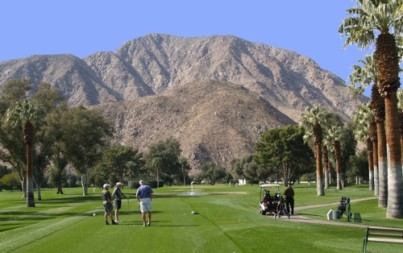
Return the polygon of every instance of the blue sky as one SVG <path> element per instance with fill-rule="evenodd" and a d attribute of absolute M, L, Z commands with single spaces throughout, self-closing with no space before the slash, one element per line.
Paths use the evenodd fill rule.
<path fill-rule="evenodd" d="M 160 33 L 186 37 L 217 35 L 233 35 L 250 41 L 294 51 L 315 60 L 321 67 L 334 73 L 346 81 L 353 65 L 369 53 L 353 46 L 343 48 L 344 38 L 338 34 L 338 27 L 346 16 L 346 9 L 355 6 L 355 0 L 215 0 L 20 0 L 6 0 L 0 2 L 0 20 L 2 36 L 0 42 L 0 62 L 25 57 L 36 54 L 57 54 L 66 53 L 84 57 L 98 51 L 114 51 L 125 42 L 152 33 Z"/>

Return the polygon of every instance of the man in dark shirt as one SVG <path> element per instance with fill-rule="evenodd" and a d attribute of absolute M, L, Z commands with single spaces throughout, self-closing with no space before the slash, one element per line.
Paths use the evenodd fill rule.
<path fill-rule="evenodd" d="M 144 228 L 146 226 L 150 226 L 151 224 L 151 215 L 152 207 L 151 202 L 153 191 L 151 187 L 147 185 L 145 185 L 143 179 L 138 182 L 140 183 L 140 187 L 137 189 L 136 193 L 136 197 L 140 205 L 141 216 L 142 218 Z M 146 221 L 146 216 L 148 219 L 147 224 Z"/>
<path fill-rule="evenodd" d="M 286 200 L 286 206 L 288 211 L 292 216 L 294 213 L 294 191 L 290 184 L 289 184 L 284 193 Z"/>

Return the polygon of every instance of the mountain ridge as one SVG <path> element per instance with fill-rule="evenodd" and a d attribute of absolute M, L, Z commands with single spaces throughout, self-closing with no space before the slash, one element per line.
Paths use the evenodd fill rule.
<path fill-rule="evenodd" d="M 116 142 L 135 145 L 144 149 L 151 140 L 163 139 L 175 133 L 183 146 L 184 153 L 197 166 L 209 160 L 227 166 L 231 159 L 253 151 L 253 145 L 261 133 L 270 128 L 297 122 L 305 108 L 317 105 L 340 114 L 344 120 L 350 119 L 359 104 L 368 100 L 365 96 L 355 98 L 351 97 L 343 80 L 332 73 L 323 69 L 314 60 L 292 51 L 273 47 L 260 43 L 255 43 L 233 36 L 181 37 L 170 35 L 150 34 L 124 43 L 114 51 L 96 52 L 81 59 L 73 55 L 36 55 L 21 59 L 0 62 L 0 87 L 9 80 L 19 78 L 30 78 L 34 91 L 41 81 L 47 82 L 61 91 L 71 106 L 87 106 L 101 108 L 102 112 L 114 123 L 117 130 Z M 259 116 L 262 123 L 257 131 L 257 118 L 253 118 L 254 125 L 244 128 L 245 122 L 241 125 L 231 109 L 238 103 L 250 105 L 246 107 L 236 106 L 238 113 L 244 117 L 252 112 Z M 206 135 L 190 135 L 181 125 L 186 125 L 194 132 L 203 133 L 206 129 L 226 137 L 213 139 Z M 195 120 L 189 110 L 174 103 L 172 96 L 181 104 L 187 105 L 197 111 L 204 109 L 204 113 L 199 112 L 198 117 L 202 119 L 203 124 Z M 172 111 L 152 110 L 156 105 L 177 108 Z M 136 109 L 143 122 L 138 125 L 132 111 Z M 213 100 L 217 108 L 201 101 L 205 101 L 200 96 Z M 204 89 L 221 93 L 221 98 L 203 91 Z M 147 118 L 141 111 L 150 113 Z M 225 92 L 230 95 L 228 99 L 223 95 Z M 242 92 L 248 91 L 248 97 Z M 224 128 L 222 132 L 216 128 Z"/>

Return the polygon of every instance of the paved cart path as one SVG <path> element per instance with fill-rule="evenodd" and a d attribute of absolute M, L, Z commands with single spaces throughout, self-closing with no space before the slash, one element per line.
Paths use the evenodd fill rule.
<path fill-rule="evenodd" d="M 365 224 L 361 224 L 354 222 L 347 222 L 349 221 L 344 222 L 329 220 L 318 220 L 303 216 L 304 215 L 298 215 L 298 212 L 304 210 L 321 207 L 327 207 L 325 206 L 333 207 L 333 208 L 338 206 L 340 202 L 334 202 L 332 203 L 322 204 L 305 206 L 297 207 L 295 207 L 295 210 L 296 214 L 290 217 L 290 219 L 289 220 L 287 216 L 282 216 L 281 218 L 282 220 L 286 220 L 292 222 L 298 222 L 316 224 L 333 225 L 337 226 L 356 227 L 360 227 L 365 228 L 369 226 L 370 225 Z M 354 199 L 349 202 L 354 203 L 373 199 L 377 199 L 377 197 L 369 197 L 367 198 Z M 373 227 L 378 227 L 376 226 L 370 226 Z M 326 214 L 323 215 L 326 216 Z"/>

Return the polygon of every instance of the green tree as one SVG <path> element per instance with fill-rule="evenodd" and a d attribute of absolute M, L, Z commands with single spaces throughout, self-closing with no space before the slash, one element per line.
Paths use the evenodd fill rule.
<path fill-rule="evenodd" d="M 63 142 L 65 154 L 67 159 L 80 174 L 83 191 L 84 196 L 88 195 L 89 171 L 96 163 L 100 159 L 102 150 L 107 144 L 113 132 L 112 129 L 111 124 L 104 119 L 100 112 L 80 107 L 81 108 L 73 108 L 63 114 L 60 120 L 63 134 L 66 138 Z"/>
<path fill-rule="evenodd" d="M 133 175 L 138 174 L 141 168 L 144 164 L 143 158 L 141 153 L 137 150 L 126 146 L 119 145 L 104 150 L 102 157 L 102 159 L 98 162 L 96 171 L 95 172 L 100 175 L 104 175 L 100 179 L 104 182 L 108 182 L 129 181 Z"/>
<path fill-rule="evenodd" d="M 403 29 L 402 8 L 403 2 L 399 0 L 357 0 L 357 6 L 347 10 L 348 17 L 343 22 L 338 31 L 347 37 L 345 45 L 355 44 L 363 48 L 375 44 L 376 48 L 374 54 L 377 74 L 376 74 L 379 92 L 381 96 L 385 98 L 385 115 L 387 148 L 389 152 L 388 159 L 388 188 L 387 209 L 386 216 L 390 218 L 403 218 L 403 192 L 402 169 L 400 139 L 398 114 L 397 105 L 397 91 L 400 85 L 399 76 L 399 52 L 396 39 L 400 37 Z"/>
<path fill-rule="evenodd" d="M 200 170 L 201 172 L 199 175 L 200 178 L 204 180 L 209 182 L 212 185 L 214 185 L 219 181 L 223 182 L 227 177 L 227 174 L 225 169 L 213 163 L 209 163 L 201 166 Z"/>
<path fill-rule="evenodd" d="M 26 163 L 25 146 L 23 132 L 21 128 L 17 127 L 13 127 L 3 121 L 0 127 L 0 159 L 4 162 L 10 164 L 13 169 L 18 173 L 23 190 L 22 192 L 25 199 L 26 197 Z M 16 105 L 16 103 L 21 102 L 27 98 L 28 91 L 30 90 L 30 84 L 29 80 L 22 80 L 16 79 L 8 82 L 3 85 L 0 100 L 0 116 L 5 120 L 7 110 L 8 110 Z"/>
<path fill-rule="evenodd" d="M 361 150 L 355 155 L 349 157 L 348 166 L 349 167 L 349 171 L 347 172 L 347 176 L 352 178 L 355 177 L 360 177 L 364 179 L 368 179 L 368 174 L 367 169 L 369 165 L 368 166 L 368 161 L 367 157 L 368 155 L 366 150 Z"/>
<path fill-rule="evenodd" d="M 183 179 L 183 185 L 186 185 L 186 181 L 187 173 L 191 168 L 187 158 L 186 158 L 182 156 L 181 156 L 178 161 L 181 166 L 182 173 Z"/>
<path fill-rule="evenodd" d="M 148 163 L 155 171 L 157 175 L 157 179 L 158 183 L 161 178 L 166 182 L 172 182 L 175 177 L 182 178 L 181 167 L 179 163 L 179 158 L 182 152 L 179 141 L 174 138 L 168 138 L 168 139 L 154 143 L 149 146 L 145 156 L 146 163 Z"/>
<path fill-rule="evenodd" d="M 38 199 L 41 200 L 41 189 L 40 187 L 45 177 L 44 174 L 46 168 L 50 163 L 52 155 L 61 156 L 60 150 L 55 150 L 59 140 L 56 136 L 52 136 L 48 131 L 56 127 L 48 124 L 54 124 L 59 125 L 59 122 L 55 121 L 50 121 L 49 118 L 53 118 L 52 112 L 59 110 L 62 106 L 67 107 L 64 103 L 64 101 L 60 91 L 53 87 L 48 83 L 43 82 L 39 84 L 38 88 L 32 97 L 32 101 L 33 101 L 41 106 L 46 114 L 45 120 L 43 125 L 36 134 L 36 144 L 34 162 L 35 166 L 33 172 L 34 178 L 37 188 Z M 57 193 L 63 193 L 60 183 L 56 184 L 58 189 Z M 60 166 L 60 161 L 56 161 L 56 163 L 52 163 L 52 167 Z M 61 175 L 52 178 L 59 178 L 61 181 Z M 67 164 L 67 161 L 65 161 L 64 168 Z M 52 152 L 59 152 L 55 154 Z M 53 135 L 56 132 L 52 132 Z"/>
<path fill-rule="evenodd" d="M 12 191 L 14 187 L 18 187 L 20 184 L 18 174 L 14 171 L 15 172 L 8 173 L 0 177 L 0 191 L 4 188 L 8 188 Z"/>
<path fill-rule="evenodd" d="M 295 182 L 304 174 L 311 170 L 314 159 L 313 154 L 309 146 L 304 142 L 303 138 L 304 134 L 303 130 L 296 125 L 292 125 L 284 127 L 272 129 L 263 133 L 260 139 L 255 146 L 255 160 L 260 167 L 266 168 L 270 168 L 269 173 L 277 174 L 283 180 L 286 185 Z"/>

